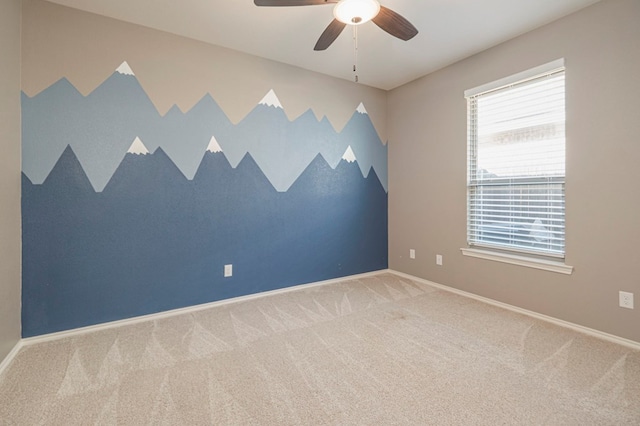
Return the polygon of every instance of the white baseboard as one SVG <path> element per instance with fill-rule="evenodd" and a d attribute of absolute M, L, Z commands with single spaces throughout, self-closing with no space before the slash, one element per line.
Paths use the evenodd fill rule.
<path fill-rule="evenodd" d="M 387 269 L 321 281 L 304 284 L 242 296 L 187 307 L 119 320 L 47 334 L 21 339 L 21 346 L 26 346 L 44 342 L 52 341 L 102 330 L 120 327 L 133 324 L 161 319 L 183 314 L 191 313 L 210 308 L 279 294 L 320 286 L 328 285 L 347 280 L 358 279 L 381 274 L 390 271 Z"/>
<path fill-rule="evenodd" d="M 518 313 L 582 333 L 594 337 L 627 347 L 636 350 L 640 350 L 640 343 L 629 339 L 624 338 L 587 327 L 542 314 L 488 298 L 464 291 L 450 287 L 394 270 L 389 270 L 389 272 L 398 276 L 420 282 L 427 285 L 446 291 L 482 302 Z"/>
<path fill-rule="evenodd" d="M 640 351 L 640 343 L 607 333 L 511 305 L 450 287 L 394 270 L 386 269 L 372 272 L 348 276 L 322 281 L 299 285 L 238 297 L 167 311 L 69 330 L 21 339 L 0 364 L 0 374 L 12 361 L 21 348 L 25 346 L 76 336 L 92 332 L 144 322 L 157 320 L 187 313 L 191 313 L 210 308 L 294 291 L 332 284 L 353 279 L 359 279 L 389 273 L 412 280 L 443 290 L 544 321 L 607 341 Z"/>
<path fill-rule="evenodd" d="M 19 340 L 13 348 L 7 355 L 0 363 L 0 375 L 2 375 L 3 371 L 8 367 L 15 357 L 23 345 L 23 341 Z"/>

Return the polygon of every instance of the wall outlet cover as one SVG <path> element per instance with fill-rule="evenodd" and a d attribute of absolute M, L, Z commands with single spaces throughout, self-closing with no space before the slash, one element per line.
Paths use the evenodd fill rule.
<path fill-rule="evenodd" d="M 619 306 L 625 308 L 630 309 L 634 309 L 634 294 L 629 292 L 620 291 L 619 294 Z"/>

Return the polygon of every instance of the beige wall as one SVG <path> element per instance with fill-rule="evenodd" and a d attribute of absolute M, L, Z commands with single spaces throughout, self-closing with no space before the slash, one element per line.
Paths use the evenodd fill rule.
<path fill-rule="evenodd" d="M 188 110 L 207 93 L 211 95 L 235 124 L 249 113 L 270 89 L 274 90 L 291 120 L 311 108 L 318 118 L 326 116 L 338 132 L 343 128 L 359 104 L 363 102 L 382 140 L 386 144 L 386 92 L 220 47 L 38 0 L 23 0 L 22 90 L 32 97 L 64 76 L 85 96 L 111 75 L 123 61 L 127 61 L 160 113 L 164 114 L 175 104 L 184 111 Z"/>
<path fill-rule="evenodd" d="M 605 0 L 579 12 L 422 78 L 390 92 L 388 102 L 389 144 L 390 268 L 473 293 L 640 342 L 640 166 L 640 102 L 640 2 L 636 0 Z M 466 257 L 459 250 L 466 245 L 466 107 L 463 90 L 563 57 L 566 65 L 567 110 L 566 262 L 576 268 L 571 276 Z M 618 290 L 635 292 L 636 310 L 618 308 Z M 444 255 L 444 267 L 435 266 L 435 255 Z M 417 249 L 417 260 L 408 259 L 409 248 Z"/>
<path fill-rule="evenodd" d="M 20 174 L 20 0 L 1 0 L 0 5 L 0 148 L 2 152 L 0 156 L 0 331 L 0 363 L 11 350 L 20 338 L 20 308 L 21 304 L 20 295 L 21 283 L 20 279 L 21 263 Z"/>

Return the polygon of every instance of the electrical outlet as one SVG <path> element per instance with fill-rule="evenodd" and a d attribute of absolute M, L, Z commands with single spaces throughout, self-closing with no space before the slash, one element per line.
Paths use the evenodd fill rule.
<path fill-rule="evenodd" d="M 630 309 L 634 309 L 634 294 L 629 292 L 619 291 L 619 306 L 625 308 Z"/>
<path fill-rule="evenodd" d="M 439 254 L 437 254 L 436 257 L 436 263 L 438 266 L 442 266 L 443 264 L 443 256 Z"/>
<path fill-rule="evenodd" d="M 410 249 L 410 251 L 409 255 L 410 259 L 415 259 L 416 255 L 415 253 L 415 249 Z"/>
<path fill-rule="evenodd" d="M 231 277 L 233 274 L 233 265 L 231 264 L 226 264 L 228 265 L 224 265 L 224 277 Z"/>

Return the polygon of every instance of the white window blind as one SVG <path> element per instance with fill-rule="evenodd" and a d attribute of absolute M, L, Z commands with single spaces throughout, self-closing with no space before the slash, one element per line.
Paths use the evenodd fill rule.
<path fill-rule="evenodd" d="M 564 258 L 565 236 L 565 69 L 557 66 L 552 70 L 467 96 L 468 108 L 468 245 L 491 247 Z"/>

